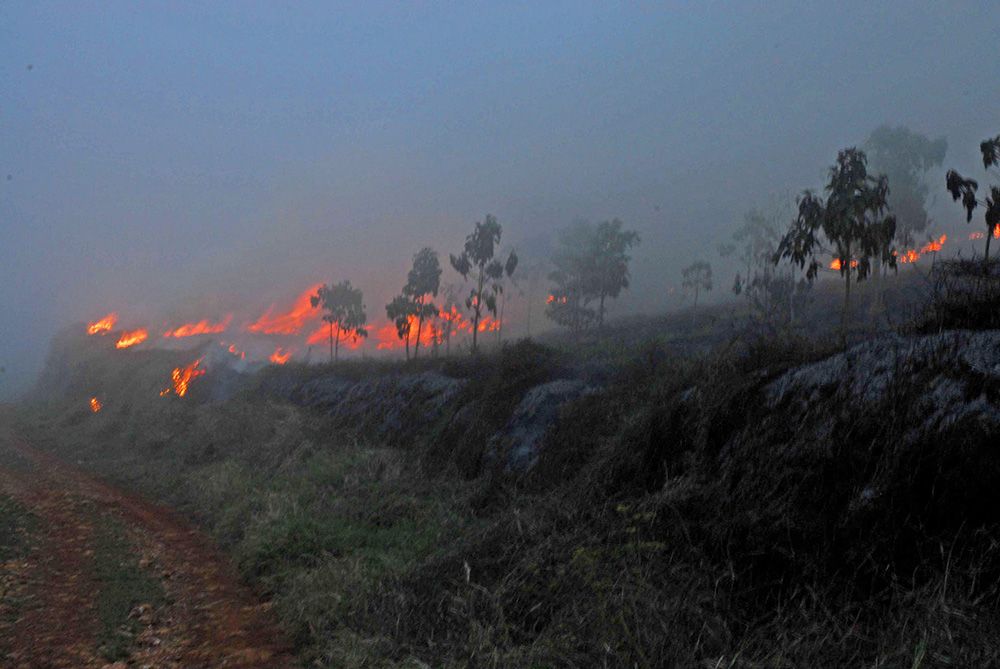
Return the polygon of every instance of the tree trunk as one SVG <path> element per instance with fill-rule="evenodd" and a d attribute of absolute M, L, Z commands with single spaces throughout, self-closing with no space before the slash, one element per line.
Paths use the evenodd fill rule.
<path fill-rule="evenodd" d="M 848 317 L 850 304 L 851 272 L 849 255 L 845 275 L 845 296 L 842 314 L 842 336 L 846 344 L 847 333 Z"/>
<path fill-rule="evenodd" d="M 414 353 L 414 360 L 418 357 L 422 331 L 423 311 L 423 297 L 417 302 L 418 308 L 418 327 L 415 344 Z"/>
<path fill-rule="evenodd" d="M 598 324 L 598 329 L 603 330 L 604 317 L 605 311 L 605 292 L 602 290 L 600 297 L 599 307 Z"/>
<path fill-rule="evenodd" d="M 329 324 L 329 334 L 330 362 L 333 363 L 334 361 L 334 355 L 333 332 L 333 323 L 332 320 Z"/>
<path fill-rule="evenodd" d="M 989 255 L 991 239 L 993 235 L 993 228 L 989 229 L 986 237 L 985 258 L 985 264 L 988 269 Z"/>
<path fill-rule="evenodd" d="M 408 330 L 405 337 L 405 342 L 406 360 L 409 361 L 410 359 L 410 334 Z"/>
<path fill-rule="evenodd" d="M 473 327 L 473 334 L 472 353 L 476 354 L 478 349 L 477 344 L 478 326 L 480 318 L 484 276 L 484 269 L 480 267 L 480 271 L 478 281 L 478 289 L 475 298 L 474 320 Z"/>

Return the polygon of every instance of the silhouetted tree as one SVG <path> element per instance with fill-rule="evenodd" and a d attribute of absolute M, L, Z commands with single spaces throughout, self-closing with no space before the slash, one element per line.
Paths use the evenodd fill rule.
<path fill-rule="evenodd" d="M 386 314 L 395 326 L 398 338 L 405 342 L 406 359 L 410 360 L 410 338 L 413 318 L 417 316 L 419 307 L 412 297 L 404 293 L 393 298 L 391 302 L 386 305 Z"/>
<path fill-rule="evenodd" d="M 904 243 L 911 244 L 916 234 L 924 231 L 930 221 L 926 210 L 929 192 L 929 187 L 926 180 L 928 172 L 942 164 L 947 150 L 947 141 L 944 137 L 933 140 L 904 126 L 892 127 L 883 124 L 871 133 L 864 145 L 871 172 L 884 174 L 888 179 L 891 189 L 887 201 L 888 212 L 895 216 L 897 224 L 896 237 Z"/>
<path fill-rule="evenodd" d="M 852 273 L 859 282 L 869 275 L 873 258 L 893 269 L 896 264 L 893 246 L 895 232 L 895 218 L 887 213 L 888 180 L 884 175 L 872 176 L 868 173 L 866 153 L 855 148 L 839 151 L 836 164 L 829 169 L 829 181 L 825 188 L 826 200 L 808 190 L 798 199 L 798 213 L 790 228 L 780 241 L 774 262 L 787 258 L 800 267 L 806 267 L 806 277 L 810 282 L 817 276 L 819 267 L 818 254 L 832 252 L 845 282 L 845 297 L 842 317 L 845 331 L 849 306 Z M 833 248 L 828 249 L 824 241 Z"/>
<path fill-rule="evenodd" d="M 599 223 L 594 231 L 593 250 L 593 274 L 589 282 L 593 284 L 593 288 L 598 300 L 597 321 L 598 327 L 602 327 L 604 322 L 606 297 L 617 298 L 623 289 L 628 288 L 630 279 L 628 264 L 631 259 L 627 252 L 641 240 L 635 231 L 623 230 L 623 221 L 616 219 Z"/>
<path fill-rule="evenodd" d="M 321 306 L 326 313 L 322 319 L 330 325 L 330 361 L 335 361 L 339 355 L 339 344 L 343 335 L 355 341 L 359 338 L 366 338 L 368 333 L 365 327 L 367 320 L 363 302 L 362 290 L 352 287 L 349 279 L 337 284 L 320 286 L 316 295 L 309 297 L 312 307 Z"/>
<path fill-rule="evenodd" d="M 956 170 L 948 170 L 946 177 L 946 186 L 955 202 L 960 198 L 967 213 L 967 223 L 971 221 L 975 209 L 981 205 L 985 208 L 985 221 L 987 228 L 985 253 L 984 260 L 988 264 L 989 260 L 990 240 L 996 234 L 1000 234 L 1000 187 L 994 185 L 990 187 L 990 194 L 983 200 L 977 199 L 978 184 L 975 180 L 963 178 Z M 984 168 L 988 171 L 993 167 L 1000 165 L 1000 134 L 997 137 L 983 141 L 980 146 Z"/>
<path fill-rule="evenodd" d="M 686 290 L 693 291 L 694 295 L 694 301 L 693 305 L 696 309 L 698 302 L 699 294 L 701 290 L 709 291 L 713 290 L 712 267 L 707 261 L 696 261 L 682 270 L 683 281 L 681 286 Z"/>
<path fill-rule="evenodd" d="M 440 285 L 441 269 L 436 252 L 429 247 L 425 247 L 414 256 L 413 265 L 409 273 L 407 282 L 402 292 L 414 302 L 417 321 L 417 329 L 414 353 L 414 358 L 418 357 L 424 320 L 437 316 L 437 307 L 429 299 L 437 296 Z"/>
<path fill-rule="evenodd" d="M 547 301 L 546 314 L 557 323 L 576 331 L 585 330 L 592 322 L 602 327 L 606 311 L 606 298 L 617 298 L 623 289 L 629 286 L 629 250 L 640 241 L 637 232 L 624 229 L 622 221 L 615 219 L 595 225 L 585 222 L 576 222 L 559 231 L 556 248 L 551 258 L 553 269 L 549 276 L 554 285 Z M 589 305 L 595 300 L 597 304 L 596 310 Z"/>
<path fill-rule="evenodd" d="M 488 214 L 483 222 L 476 222 L 472 233 L 467 236 L 463 251 L 458 255 L 450 255 L 450 261 L 454 269 L 467 281 L 471 275 L 475 284 L 466 300 L 466 307 L 473 311 L 473 335 L 472 352 L 477 353 L 479 324 L 484 308 L 495 316 L 497 312 L 497 296 L 503 292 L 503 276 L 510 277 L 515 271 L 518 260 L 516 254 L 512 251 L 504 262 L 494 258 L 495 250 L 501 239 L 503 229 L 495 217 Z"/>

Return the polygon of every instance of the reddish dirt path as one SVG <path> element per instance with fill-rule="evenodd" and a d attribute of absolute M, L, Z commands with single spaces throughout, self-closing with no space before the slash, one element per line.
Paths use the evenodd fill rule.
<path fill-rule="evenodd" d="M 210 540 L 171 511 L 124 492 L 4 433 L 0 435 L 0 451 L 27 466 L 0 466 L 0 491 L 22 502 L 38 518 L 32 531 L 36 546 L 29 559 L 17 563 L 15 577 L 22 602 L 15 621 L 0 628 L 0 633 L 11 638 L 0 640 L 7 657 L 0 657 L 0 665 L 29 669 L 105 667 L 107 663 L 97 654 L 95 597 L 98 587 L 93 577 L 92 544 L 95 520 L 102 514 L 113 514 L 124 524 L 141 557 L 141 565 L 161 580 L 169 602 L 154 611 L 137 611 L 142 628 L 127 666 L 169 669 L 234 668 L 258 669 L 296 666 L 268 608 L 242 586 L 227 559 L 214 548 Z"/>

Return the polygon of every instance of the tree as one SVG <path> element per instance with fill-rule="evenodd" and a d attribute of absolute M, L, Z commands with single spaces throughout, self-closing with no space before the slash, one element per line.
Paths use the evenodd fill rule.
<path fill-rule="evenodd" d="M 781 240 L 773 260 L 775 264 L 786 257 L 801 268 L 806 267 L 806 279 L 811 282 L 818 275 L 818 253 L 833 253 L 835 267 L 845 279 L 845 296 L 842 318 L 845 331 L 849 306 L 852 274 L 861 282 L 870 272 L 873 258 L 891 269 L 896 265 L 893 244 L 895 233 L 895 218 L 887 212 L 888 180 L 884 175 L 872 176 L 868 173 L 866 153 L 855 148 L 839 151 L 836 164 L 829 169 L 829 181 L 825 188 L 826 200 L 806 189 L 799 199 L 797 217 Z"/>
<path fill-rule="evenodd" d="M 443 307 L 439 313 L 441 322 L 440 332 L 440 339 L 445 343 L 445 356 L 450 355 L 450 341 L 453 334 L 460 330 L 462 323 L 461 315 L 458 310 L 458 287 L 454 284 L 447 284 L 442 291 L 444 299 Z"/>
<path fill-rule="evenodd" d="M 707 261 L 696 261 L 682 270 L 682 274 L 683 278 L 682 285 L 685 290 L 693 291 L 694 295 L 694 302 L 693 307 L 697 307 L 700 290 L 711 291 L 713 287 L 712 274 L 712 267 Z"/>
<path fill-rule="evenodd" d="M 925 230 L 930 221 L 926 208 L 929 194 L 929 187 L 926 179 L 928 172 L 942 164 L 947 150 L 947 141 L 944 137 L 933 140 L 904 126 L 893 127 L 882 125 L 874 130 L 865 142 L 864 147 L 872 172 L 884 174 L 892 186 L 887 202 L 889 212 L 895 216 L 897 223 L 897 238 L 907 244 L 911 244 L 915 235 Z"/>
<path fill-rule="evenodd" d="M 352 287 L 349 279 L 337 284 L 320 286 L 316 294 L 310 297 L 310 302 L 313 308 L 320 306 L 327 312 L 322 319 L 330 325 L 330 361 L 335 361 L 339 355 L 339 343 L 343 335 L 355 341 L 360 338 L 366 338 L 368 333 L 365 327 L 367 320 L 361 289 Z"/>
<path fill-rule="evenodd" d="M 504 262 L 494 258 L 495 250 L 501 239 L 502 227 L 494 216 L 487 214 L 484 222 L 476 222 L 472 233 L 467 236 L 463 251 L 458 255 L 450 255 L 450 261 L 454 269 L 467 281 L 471 275 L 475 284 L 465 302 L 467 308 L 471 309 L 473 314 L 473 337 L 472 350 L 474 355 L 477 351 L 477 339 L 479 324 L 484 308 L 495 316 L 497 312 L 497 296 L 503 292 L 503 278 L 512 276 L 516 268 L 518 260 L 516 253 L 512 251 Z"/>
<path fill-rule="evenodd" d="M 404 293 L 393 298 L 391 302 L 386 305 L 386 315 L 395 325 L 398 338 L 405 342 L 406 360 L 410 360 L 410 349 L 409 345 L 413 319 L 417 316 L 419 307 L 412 297 Z"/>
<path fill-rule="evenodd" d="M 591 271 L 591 250 L 593 246 L 593 225 L 579 220 L 559 230 L 557 234 L 556 246 L 551 258 L 553 268 L 548 277 L 554 284 L 546 301 L 546 315 L 555 322 L 575 332 L 580 332 L 596 321 L 597 314 L 589 305 L 593 297 L 588 281 Z"/>
<path fill-rule="evenodd" d="M 954 201 L 961 199 L 967 214 L 967 223 L 971 222 L 974 210 L 981 205 L 985 208 L 985 221 L 987 228 L 984 262 L 988 266 L 989 259 L 990 241 L 993 236 L 1000 236 L 1000 187 L 994 185 L 990 187 L 990 195 L 983 200 L 977 199 L 978 184 L 975 180 L 963 178 L 956 170 L 948 170 L 946 177 L 946 186 Z M 1000 134 L 997 137 L 983 141 L 980 146 L 984 168 L 988 171 L 993 167 L 1000 165 Z"/>
<path fill-rule="evenodd" d="M 402 292 L 414 302 L 417 327 L 414 358 L 418 357 L 424 320 L 428 318 L 434 318 L 437 314 L 437 307 L 429 299 L 437 296 L 440 285 L 440 279 L 442 272 L 436 252 L 428 247 L 424 247 L 414 256 L 413 265 L 408 275 L 407 282 Z"/>
<path fill-rule="evenodd" d="M 598 299 L 597 324 L 599 328 L 603 326 L 605 313 L 605 301 L 606 297 L 617 298 L 622 289 L 628 288 L 630 279 L 628 264 L 631 258 L 628 253 L 631 247 L 639 243 L 640 239 L 636 231 L 623 230 L 624 223 L 618 218 L 598 224 L 594 232 L 593 249 L 593 275 L 591 280 Z"/>
<path fill-rule="evenodd" d="M 625 230 L 622 221 L 616 219 L 595 225 L 580 221 L 560 230 L 552 260 L 553 271 L 548 275 L 555 285 L 549 296 L 546 313 L 554 321 L 575 331 L 583 330 L 592 323 L 603 326 L 607 298 L 617 298 L 623 289 L 628 288 L 630 280 L 628 265 L 631 258 L 627 252 L 641 240 L 635 231 Z M 596 310 L 589 305 L 594 301 L 598 302 Z"/>

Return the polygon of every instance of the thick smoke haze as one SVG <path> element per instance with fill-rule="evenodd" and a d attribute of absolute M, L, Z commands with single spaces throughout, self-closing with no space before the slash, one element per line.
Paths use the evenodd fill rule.
<path fill-rule="evenodd" d="M 211 3 L 198 8 L 174 3 L 4 3 L 0 8 L 0 360 L 0 395 L 8 397 L 36 375 L 51 336 L 58 328 L 115 310 L 135 318 L 214 317 L 234 302 L 260 313 L 274 300 L 289 300 L 310 283 L 349 279 L 364 290 L 370 316 L 384 316 L 383 304 L 405 280 L 410 258 L 422 245 L 457 253 L 473 222 L 492 212 L 505 227 L 504 242 L 520 247 L 574 220 L 620 218 L 640 233 L 631 290 L 612 306 L 611 315 L 676 307 L 666 292 L 692 257 L 716 263 L 721 294 L 730 280 L 714 249 L 745 210 L 819 184 L 839 148 L 862 143 L 871 130 L 884 122 L 949 140 L 946 166 L 977 175 L 978 142 L 1000 131 L 1000 59 L 997 55 L 1000 3 L 986 2 L 667 3 L 622 5 L 576 2 L 453 4 Z M 944 191 L 942 177 L 932 213 L 937 230 L 971 231 Z"/>

